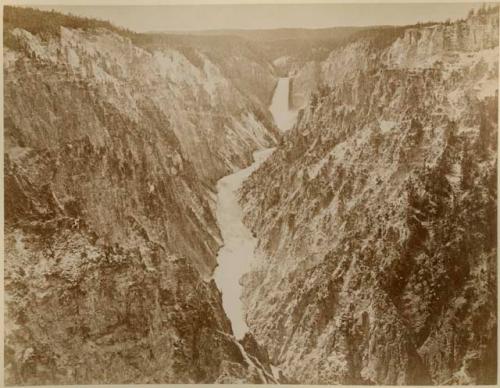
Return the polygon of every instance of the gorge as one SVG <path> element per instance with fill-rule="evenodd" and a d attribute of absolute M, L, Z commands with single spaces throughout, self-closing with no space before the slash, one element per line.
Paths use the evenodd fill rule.
<path fill-rule="evenodd" d="M 4 194 L 5 382 L 9 385 L 214 383 L 387 384 L 495 384 L 497 380 L 497 257 L 498 7 L 484 7 L 459 20 L 399 26 L 223 31 L 188 33 L 136 33 L 103 21 L 30 8 L 4 7 Z"/>

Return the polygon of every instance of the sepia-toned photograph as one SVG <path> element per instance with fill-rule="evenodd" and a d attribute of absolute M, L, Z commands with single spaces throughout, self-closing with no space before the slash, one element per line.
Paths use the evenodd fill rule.
<path fill-rule="evenodd" d="M 478 2 L 416 3 L 281 3 L 104 5 L 89 3 L 52 5 L 25 2 L 3 5 L 3 292 L 4 384 L 8 386 L 118 384 L 462 385 L 497 385 L 497 171 L 499 60 L 499 4 Z"/>

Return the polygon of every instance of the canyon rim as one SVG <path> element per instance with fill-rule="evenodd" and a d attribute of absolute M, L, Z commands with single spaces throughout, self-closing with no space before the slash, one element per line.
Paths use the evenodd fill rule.
<path fill-rule="evenodd" d="M 4 377 L 6 385 L 163 384 L 497 385 L 497 215 L 499 7 L 496 3 L 309 4 L 117 6 L 3 6 L 4 133 Z"/>

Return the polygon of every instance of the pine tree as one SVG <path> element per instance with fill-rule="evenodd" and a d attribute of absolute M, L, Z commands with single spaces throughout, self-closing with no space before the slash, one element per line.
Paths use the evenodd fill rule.
<path fill-rule="evenodd" d="M 462 190 L 466 190 L 470 189 L 473 185 L 474 181 L 473 169 L 472 160 L 468 151 L 464 145 L 463 156 L 461 162 L 461 171 L 462 173 L 461 182 L 460 182 Z"/>
<path fill-rule="evenodd" d="M 489 146 L 490 140 L 491 126 L 489 122 L 483 109 L 481 109 L 480 121 L 479 128 L 479 133 L 478 138 L 476 144 L 476 148 L 480 156 L 486 156 Z"/>

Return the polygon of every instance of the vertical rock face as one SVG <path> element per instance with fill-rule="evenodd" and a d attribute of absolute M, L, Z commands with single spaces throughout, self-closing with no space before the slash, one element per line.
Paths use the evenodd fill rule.
<path fill-rule="evenodd" d="M 222 308 L 220 293 L 210 278 L 221 239 L 215 220 L 213 182 L 222 175 L 250 162 L 252 151 L 274 143 L 274 133 L 258 96 L 241 93 L 216 63 L 196 51 L 190 59 L 178 51 L 164 47 L 148 51 L 117 32 L 102 28 L 68 28 L 56 24 L 56 34 L 23 29 L 23 12 L 35 12 L 40 26 L 53 26 L 63 15 L 29 10 L 6 8 L 4 59 L 5 217 L 5 285 L 6 299 L 5 368 L 7 384 L 43 384 L 229 382 L 268 382 L 262 365 L 246 361 L 242 346 L 233 339 L 229 322 Z M 268 89 L 273 87 L 272 75 L 265 74 L 269 82 Z"/>
<path fill-rule="evenodd" d="M 244 279 L 244 296 L 248 324 L 258 342 L 266 345 L 270 359 L 295 381 L 306 383 L 446 384 L 496 383 L 497 292 L 496 287 L 496 220 L 498 68 L 498 9 L 459 22 L 412 28 L 383 46 L 364 38 L 334 51 L 321 65 L 321 83 L 300 115 L 298 123 L 268 160 L 246 181 L 240 193 L 247 221 L 259 240 L 260 260 Z"/>
<path fill-rule="evenodd" d="M 291 63 L 289 72 L 293 74 L 294 90 L 292 94 L 292 101 L 295 108 L 303 107 L 319 85 L 330 80 L 356 76 L 352 69 L 362 69 L 366 70 L 368 66 L 373 66 L 378 62 L 372 62 L 369 56 L 359 54 L 365 52 L 369 41 L 378 47 L 390 44 L 396 37 L 400 37 L 385 54 L 389 56 L 388 63 L 399 66 L 421 66 L 431 67 L 434 62 L 439 61 L 439 56 L 459 51 L 474 51 L 492 48 L 496 46 L 495 25 L 486 20 L 492 16 L 483 14 L 472 16 L 459 22 L 444 24 L 437 24 L 424 28 L 385 27 L 358 31 L 338 44 L 343 47 L 332 51 L 327 60 L 310 60 L 303 64 L 299 62 L 287 61 Z M 333 57 L 343 56 L 343 62 Z M 352 45 L 347 43 L 353 41 Z"/>
<path fill-rule="evenodd" d="M 223 62 L 220 66 L 210 60 L 203 52 L 193 49 L 188 57 L 166 45 L 147 50 L 132 44 L 131 40 L 116 33 L 103 29 L 99 31 L 85 31 L 61 27 L 59 37 L 52 37 L 46 41 L 21 28 L 15 28 L 7 32 L 25 56 L 18 61 L 19 51 L 5 53 L 10 60 L 7 70 L 8 74 L 22 70 L 34 77 L 64 79 L 81 91 L 91 93 L 95 99 L 109 104 L 135 124 L 140 118 L 143 103 L 154 105 L 165 118 L 181 144 L 183 153 L 193 164 L 198 175 L 203 179 L 213 183 L 218 178 L 249 163 L 253 149 L 271 145 L 276 138 L 265 109 L 267 102 L 261 100 L 263 96 L 240 92 L 239 87 L 222 73 L 230 73 L 236 65 Z M 261 78 L 266 85 L 269 99 L 275 82 L 269 68 L 259 67 L 250 61 L 255 73 L 263 74 Z M 34 139 L 40 141 L 45 134 L 38 132 L 32 134 Z M 66 139 L 74 137 L 79 134 L 68 132 Z M 102 138 L 106 134 L 99 131 L 98 137 Z M 54 131 L 52 136 L 59 137 L 59 133 Z M 32 61 L 25 61 L 27 55 Z"/>

